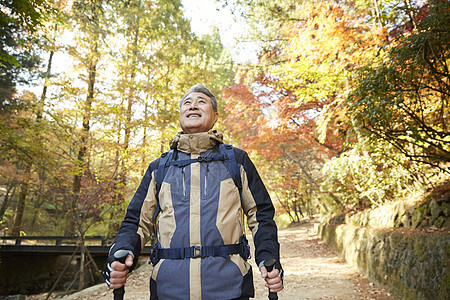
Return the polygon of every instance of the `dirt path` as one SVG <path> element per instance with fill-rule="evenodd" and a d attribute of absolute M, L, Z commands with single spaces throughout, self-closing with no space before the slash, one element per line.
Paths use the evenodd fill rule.
<path fill-rule="evenodd" d="M 284 289 L 279 295 L 279 299 L 293 300 L 302 299 L 340 299 L 345 300 L 352 299 L 390 300 L 394 299 L 385 291 L 377 287 L 366 279 L 360 276 L 354 269 L 339 258 L 314 233 L 313 224 L 307 223 L 281 230 L 279 234 L 281 249 L 282 264 L 285 272 Z M 139 300 L 144 299 L 149 300 L 148 281 L 150 266 L 146 264 L 141 267 L 130 277 L 126 287 L 125 299 Z M 111 292 L 104 283 L 63 298 L 69 300 L 93 299 L 102 300 L 111 300 L 113 296 Z M 252 260 L 256 292 L 255 299 L 267 299 L 267 291 L 254 262 Z M 42 299 L 35 296 L 27 297 L 27 300 L 35 300 Z"/>

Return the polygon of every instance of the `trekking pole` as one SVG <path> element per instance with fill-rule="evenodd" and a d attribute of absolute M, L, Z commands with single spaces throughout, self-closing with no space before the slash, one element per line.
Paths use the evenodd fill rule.
<path fill-rule="evenodd" d="M 266 268 L 267 272 L 271 272 L 273 269 L 275 265 L 276 261 L 275 259 L 267 259 L 264 261 L 264 265 Z M 277 293 L 272 292 L 271 293 L 269 288 L 269 292 L 268 299 L 274 299 L 272 300 L 278 299 Z"/>
<path fill-rule="evenodd" d="M 128 251 L 124 250 L 119 250 L 114 253 L 114 258 L 121 263 L 125 263 L 126 258 L 129 253 Z M 125 291 L 124 286 L 121 287 L 117 289 L 114 289 L 113 293 L 114 295 L 114 300 L 123 300 L 124 298 Z"/>

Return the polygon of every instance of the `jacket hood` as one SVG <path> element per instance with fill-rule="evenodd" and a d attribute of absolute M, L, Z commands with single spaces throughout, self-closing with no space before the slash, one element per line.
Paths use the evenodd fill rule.
<path fill-rule="evenodd" d="M 170 142 L 170 149 L 176 149 L 181 152 L 195 154 L 199 154 L 213 147 L 218 144 L 223 143 L 223 134 L 216 131 L 216 130 L 212 130 L 208 132 L 197 133 L 191 134 L 187 134 L 183 132 L 179 132 Z"/>

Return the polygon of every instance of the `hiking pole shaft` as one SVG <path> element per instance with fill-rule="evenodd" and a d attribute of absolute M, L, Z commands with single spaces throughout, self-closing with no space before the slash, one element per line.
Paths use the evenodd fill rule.
<path fill-rule="evenodd" d="M 129 254 L 128 251 L 124 250 L 119 250 L 114 253 L 114 258 L 121 263 L 125 263 L 126 258 L 128 255 Z M 113 293 L 114 295 L 114 300 L 123 300 L 124 298 L 125 291 L 124 286 L 121 287 L 117 289 L 114 289 Z"/>
<path fill-rule="evenodd" d="M 271 272 L 273 269 L 275 265 L 276 261 L 275 259 L 268 259 L 264 261 L 264 265 L 266 268 L 267 272 Z M 271 292 L 269 287 L 269 292 L 268 299 L 273 300 L 278 299 L 277 293 Z"/>

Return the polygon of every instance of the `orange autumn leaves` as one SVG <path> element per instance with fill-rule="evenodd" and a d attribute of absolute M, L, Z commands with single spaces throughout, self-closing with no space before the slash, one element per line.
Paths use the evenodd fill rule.
<path fill-rule="evenodd" d="M 287 30 L 288 41 L 283 48 L 288 62 L 277 67 L 275 71 L 286 88 L 292 88 L 296 99 L 294 106 L 301 106 L 308 102 L 315 102 L 320 107 L 316 125 L 317 137 L 321 143 L 325 143 L 328 136 L 335 134 L 335 128 L 346 122 L 345 117 L 345 110 L 342 105 L 347 97 L 348 93 L 353 87 L 355 70 L 369 62 L 386 40 L 387 36 L 385 29 L 366 22 L 363 14 L 357 15 L 340 5 L 322 3 L 305 7 L 302 11 L 302 16 L 308 16 L 305 22 L 293 24 Z"/>
<path fill-rule="evenodd" d="M 252 88 L 241 84 L 225 89 L 224 96 L 228 104 L 226 110 L 229 115 L 225 121 L 231 121 L 230 125 L 232 132 L 237 132 L 245 138 L 244 144 L 250 147 L 266 150 L 268 145 L 273 145 L 270 149 L 271 155 L 280 155 L 288 149 L 293 148 L 300 150 L 299 148 L 318 147 L 332 155 L 340 154 L 348 122 L 343 105 L 354 84 L 356 71 L 374 57 L 387 38 L 385 29 L 371 23 L 367 23 L 364 13 L 357 13 L 339 4 L 317 3 L 303 6 L 298 12 L 298 22 L 289 25 L 280 34 L 282 43 L 279 50 L 270 52 L 271 60 L 277 55 L 276 62 L 267 67 L 265 71 L 255 78 Z"/>
<path fill-rule="evenodd" d="M 306 60 L 312 66 L 321 65 L 325 63 L 329 63 L 328 69 L 337 74 L 347 70 L 350 71 L 356 67 L 366 63 L 384 42 L 386 37 L 385 29 L 366 22 L 363 14 L 356 15 L 339 4 L 330 4 L 322 3 L 305 7 L 301 14 L 308 16 L 307 20 L 304 22 L 293 24 L 287 30 L 288 41 L 284 48 L 289 60 L 289 65 L 294 64 L 301 59 Z"/>

